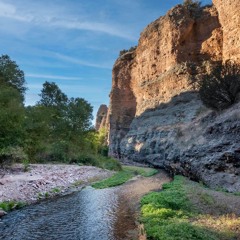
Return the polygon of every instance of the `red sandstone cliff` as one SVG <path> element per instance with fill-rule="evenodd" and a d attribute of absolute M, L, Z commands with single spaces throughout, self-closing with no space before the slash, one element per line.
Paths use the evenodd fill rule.
<path fill-rule="evenodd" d="M 163 167 L 174 173 L 178 172 L 203 181 L 210 185 L 224 185 L 229 190 L 233 191 L 240 190 L 240 180 L 238 176 L 239 172 L 236 168 L 240 150 L 240 116 L 237 108 L 231 110 L 223 116 L 217 116 L 203 107 L 197 93 L 193 92 L 188 80 L 188 68 L 186 62 L 190 62 L 199 65 L 207 61 L 211 63 L 225 61 L 229 59 L 240 62 L 240 6 L 237 0 L 213 0 L 214 5 L 195 10 L 191 10 L 179 5 L 169 11 L 165 16 L 161 17 L 146 27 L 141 34 L 136 50 L 126 53 L 117 60 L 113 68 L 112 87 L 108 117 L 110 154 L 121 159 L 127 159 L 150 163 L 157 166 Z M 232 122 L 225 128 L 223 121 Z M 223 134 L 215 133 L 212 129 L 218 129 Z M 218 179 L 225 179 L 224 184 Z M 213 184 L 212 179 L 217 180 Z M 227 159 L 231 159 L 229 163 Z"/>

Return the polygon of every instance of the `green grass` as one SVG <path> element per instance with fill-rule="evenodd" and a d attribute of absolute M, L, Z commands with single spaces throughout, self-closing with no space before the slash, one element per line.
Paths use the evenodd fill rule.
<path fill-rule="evenodd" d="M 148 239 L 161 240 L 206 240 L 229 239 L 223 237 L 219 232 L 205 226 L 197 223 L 194 219 L 200 219 L 201 215 L 194 210 L 195 208 L 190 201 L 190 200 L 186 191 L 186 180 L 184 177 L 176 176 L 172 182 L 163 185 L 163 191 L 159 192 L 153 192 L 148 194 L 141 199 L 141 220 L 144 224 Z M 206 196 L 204 200 L 208 201 L 213 200 Z"/>
<path fill-rule="evenodd" d="M 5 202 L 0 202 L 0 209 L 4 210 L 4 211 L 8 212 L 12 210 L 21 208 L 27 205 L 25 204 L 27 203 L 22 202 L 10 201 L 3 201 Z"/>
<path fill-rule="evenodd" d="M 117 186 L 122 184 L 126 182 L 130 179 L 137 175 L 141 175 L 145 177 L 149 177 L 157 173 L 158 171 L 155 169 L 150 168 L 146 168 L 130 166 L 123 166 L 121 171 L 118 172 L 111 177 L 109 178 L 93 184 L 92 187 L 99 189 L 100 189 Z"/>
<path fill-rule="evenodd" d="M 103 180 L 93 184 L 92 187 L 99 189 L 108 188 L 108 187 L 112 187 L 120 185 L 124 183 L 130 179 L 134 176 L 131 172 L 127 171 L 119 171 L 111 177 L 107 179 Z"/>
<path fill-rule="evenodd" d="M 123 166 L 123 168 L 122 166 L 123 170 L 130 171 L 136 174 L 137 175 L 141 175 L 145 177 L 149 177 L 154 175 L 159 172 L 158 171 L 157 169 L 149 168 L 142 167 L 132 166 Z"/>

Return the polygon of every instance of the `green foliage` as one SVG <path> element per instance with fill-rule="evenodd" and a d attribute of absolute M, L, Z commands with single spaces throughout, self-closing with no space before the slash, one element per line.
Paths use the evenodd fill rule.
<path fill-rule="evenodd" d="M 61 191 L 60 188 L 59 188 L 56 187 L 52 189 L 51 192 L 54 193 L 59 193 Z"/>
<path fill-rule="evenodd" d="M 239 100 L 240 86 L 240 66 L 232 63 L 228 62 L 223 65 L 215 66 L 210 73 L 202 76 L 201 80 L 199 82 L 199 90 L 200 96 L 203 102 L 206 106 L 217 110 L 221 110 L 227 108 L 232 105 Z"/>
<path fill-rule="evenodd" d="M 12 87 L 7 86 L 3 85 L 0 84 L 1 88 L 0 95 L 0 149 L 10 146 L 15 146 L 21 144 L 22 141 L 24 136 L 24 131 L 22 126 L 24 121 L 24 109 L 21 96 L 19 92 L 15 89 Z"/>
<path fill-rule="evenodd" d="M 135 47 L 132 47 L 129 49 L 128 50 L 124 49 L 120 51 L 119 56 L 120 57 L 126 53 L 131 52 L 136 50 L 137 46 L 133 46 Z"/>
<path fill-rule="evenodd" d="M 25 91 L 26 91 L 25 82 L 24 73 L 21 69 L 20 71 L 19 67 L 14 60 L 13 62 L 8 55 L 2 55 L 0 58 L 0 84 L 1 86 L 5 85 L 7 87 L 11 87 L 18 91 L 23 99 Z"/>
<path fill-rule="evenodd" d="M 229 107 L 235 103 L 240 100 L 240 66 L 228 60 L 225 64 L 218 64 L 213 66 L 206 64 L 202 66 L 200 70 L 195 66 L 193 64 L 190 68 L 194 71 L 190 78 L 191 83 L 198 89 L 199 89 L 199 93 L 202 101 L 206 107 L 211 108 L 217 110 L 222 110 Z"/>
<path fill-rule="evenodd" d="M 41 94 L 38 95 L 41 97 L 41 98 L 38 104 L 41 105 L 48 107 L 54 107 L 52 106 L 59 107 L 65 105 L 68 99 L 67 97 L 54 82 L 49 83 L 51 82 L 46 81 L 43 85 L 43 89 L 41 90 Z"/>
<path fill-rule="evenodd" d="M 25 204 L 27 203 L 22 202 L 10 201 L 3 201 L 5 202 L 0 202 L 0 208 L 7 212 L 12 210 L 21 208 L 27 205 Z"/>
<path fill-rule="evenodd" d="M 76 159 L 76 157 L 81 152 L 87 151 L 95 153 L 94 138 L 96 138 L 91 132 L 92 107 L 88 102 L 81 98 L 74 98 L 68 99 L 66 95 L 62 92 L 58 86 L 54 83 L 45 82 L 41 94 L 40 93 L 41 98 L 37 105 L 32 107 L 28 107 L 26 111 L 26 115 L 25 128 L 27 133 L 27 137 L 25 141 L 25 147 L 31 161 L 47 161 L 68 162 L 72 159 Z"/>
<path fill-rule="evenodd" d="M 3 167 L 10 166 L 14 163 L 16 162 L 20 162 L 25 159 L 27 159 L 27 156 L 21 147 L 7 147 L 0 150 L 0 166 Z"/>
<path fill-rule="evenodd" d="M 118 171 L 122 169 L 121 164 L 116 160 L 110 157 L 106 157 L 96 154 L 85 153 L 81 153 L 75 158 L 70 160 L 70 163 L 76 163 L 82 165 L 87 165 L 99 167 L 105 169 L 111 170 Z"/>
<path fill-rule="evenodd" d="M 194 9 L 199 9 L 201 6 L 201 2 L 197 0 L 184 0 L 183 5 L 185 7 L 191 10 Z"/>
<path fill-rule="evenodd" d="M 134 176 L 131 172 L 125 171 L 119 171 L 111 177 L 107 179 L 101 181 L 93 184 L 92 187 L 99 189 L 108 188 L 108 187 L 112 187 L 120 185 L 124 183 L 130 179 Z"/>
<path fill-rule="evenodd" d="M 29 160 L 28 159 L 24 159 L 22 160 L 23 168 L 24 172 L 25 172 L 29 171 L 30 165 Z"/>
<path fill-rule="evenodd" d="M 149 168 L 136 167 L 132 166 L 124 166 L 121 171 L 118 172 L 111 177 L 107 179 L 103 180 L 92 185 L 95 188 L 101 189 L 103 188 L 112 187 L 120 185 L 124 183 L 136 175 L 141 175 L 147 177 L 149 177 L 157 173 L 157 170 Z"/>
<path fill-rule="evenodd" d="M 185 177 L 175 176 L 174 181 L 163 185 L 163 191 L 159 192 L 153 192 L 143 197 L 141 201 L 141 220 L 144 224 L 148 239 L 163 240 L 178 240 L 182 239 L 197 240 L 203 240 L 207 239 L 211 240 L 220 239 L 220 234 L 205 227 L 193 223 L 190 221 L 198 216 L 188 198 L 187 194 L 184 187 L 185 183 Z"/>
<path fill-rule="evenodd" d="M 81 98 L 68 98 L 54 82 L 44 82 L 42 90 L 40 94 L 41 100 L 34 106 L 30 106 L 24 109 L 23 100 L 26 89 L 24 75 L 15 62 L 10 59 L 7 55 L 0 56 L 0 85 L 1 89 L 0 94 L 0 163 L 2 166 L 5 164 L 10 166 L 13 162 L 18 161 L 23 163 L 25 171 L 28 169 L 28 163 L 33 162 L 45 162 L 49 161 L 66 162 L 75 161 L 80 163 L 115 169 L 119 169 L 119 165 L 112 160 L 108 159 L 100 160 L 95 154 L 99 153 L 105 156 L 108 156 L 108 148 L 103 144 L 102 137 L 97 132 L 93 130 L 91 124 L 93 107 L 87 101 Z M 15 158 L 13 154 L 13 149 L 21 149 L 22 153 L 20 157 Z M 80 156 L 87 152 L 88 157 Z"/>
<path fill-rule="evenodd" d="M 131 166 L 123 166 L 123 170 L 132 172 L 136 174 L 136 175 L 140 175 L 145 177 L 149 177 L 154 175 L 158 173 L 158 170 L 156 169 L 143 167 Z"/>

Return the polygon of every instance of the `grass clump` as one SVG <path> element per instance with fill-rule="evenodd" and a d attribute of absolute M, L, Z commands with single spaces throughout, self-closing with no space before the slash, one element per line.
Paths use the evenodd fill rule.
<path fill-rule="evenodd" d="M 215 219 L 206 215 L 198 213 L 187 192 L 188 182 L 186 178 L 179 176 L 175 176 L 174 181 L 163 185 L 163 191 L 159 192 L 153 192 L 146 195 L 141 199 L 141 220 L 144 224 L 148 239 L 161 240 L 178 240 L 183 239 L 188 240 L 203 240 L 232 239 L 233 233 L 229 233 L 229 229 L 224 229 L 224 231 L 213 226 L 204 224 L 206 221 L 203 219 Z M 212 205 L 214 202 L 209 195 L 204 195 L 204 201 Z M 214 226 L 216 219 L 211 222 Z M 235 218 L 234 223 L 238 222 Z"/>
<path fill-rule="evenodd" d="M 159 172 L 158 171 L 157 169 L 149 168 L 142 167 L 132 166 L 123 166 L 123 170 L 128 171 L 135 173 L 135 175 L 140 175 L 145 177 L 149 177 L 154 175 Z"/>
<path fill-rule="evenodd" d="M 99 189 L 108 188 L 108 187 L 112 187 L 120 185 L 124 183 L 130 179 L 134 176 L 131 172 L 127 171 L 119 171 L 111 177 L 107 179 L 101 181 L 93 184 L 92 187 Z"/>
<path fill-rule="evenodd" d="M 10 201 L 3 201 L 5 202 L 0 202 L 0 209 L 4 210 L 4 211 L 8 212 L 12 210 L 21 208 L 27 205 L 25 204 L 27 203 L 22 202 Z"/>
<path fill-rule="evenodd" d="M 145 177 L 149 177 L 157 173 L 158 172 L 156 169 L 139 167 L 131 166 L 123 166 L 121 171 L 118 172 L 111 177 L 109 178 L 93 184 L 92 187 L 100 189 L 104 188 L 117 186 L 122 184 L 126 182 L 133 177 L 137 175 L 140 175 Z"/>

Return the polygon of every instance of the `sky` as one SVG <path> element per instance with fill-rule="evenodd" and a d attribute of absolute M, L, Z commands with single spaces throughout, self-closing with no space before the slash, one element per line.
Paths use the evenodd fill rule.
<path fill-rule="evenodd" d="M 39 94 L 45 81 L 55 82 L 68 97 L 78 97 L 86 99 L 94 108 L 93 116 L 95 116 L 98 109 L 101 104 L 109 105 L 109 95 L 111 88 L 111 78 L 113 65 L 119 54 L 120 50 L 129 48 L 137 44 L 140 34 L 147 25 L 164 14 L 175 5 L 183 2 L 183 0 L 0 0 L 0 55 L 5 54 L 9 55 L 12 60 L 16 61 L 20 69 L 24 71 L 28 89 L 25 99 L 25 105 L 34 105 L 39 99 Z M 209 4 L 212 0 L 202 0 L 202 4 Z"/>

